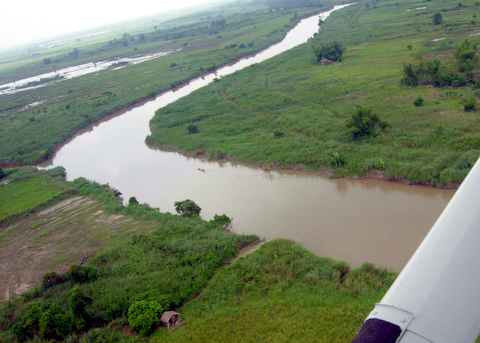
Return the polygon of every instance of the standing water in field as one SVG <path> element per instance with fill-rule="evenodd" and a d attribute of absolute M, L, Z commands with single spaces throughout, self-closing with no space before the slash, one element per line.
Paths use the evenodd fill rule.
<path fill-rule="evenodd" d="M 202 217 L 207 220 L 224 213 L 233 218 L 233 230 L 239 233 L 256 234 L 268 240 L 281 237 L 294 239 L 316 254 L 347 260 L 355 267 L 366 261 L 397 270 L 403 267 L 454 194 L 454 190 L 442 190 L 375 180 L 333 180 L 314 174 L 291 171 L 274 171 L 266 173 L 260 169 L 227 163 L 207 162 L 174 153 L 148 148 L 143 141 L 150 134 L 149 122 L 156 110 L 212 82 L 215 77 L 226 75 L 274 56 L 308 40 L 318 29 L 318 15 L 302 21 L 279 43 L 253 57 L 244 59 L 233 65 L 222 68 L 175 91 L 166 92 L 155 99 L 110 119 L 94 125 L 67 142 L 54 156 L 50 165 L 65 167 L 69 181 L 81 176 L 102 183 L 108 183 L 123 193 L 124 200 L 134 195 L 140 202 L 174 213 L 174 201 L 193 199 L 202 209 Z M 324 20 L 332 11 L 320 15 Z"/>

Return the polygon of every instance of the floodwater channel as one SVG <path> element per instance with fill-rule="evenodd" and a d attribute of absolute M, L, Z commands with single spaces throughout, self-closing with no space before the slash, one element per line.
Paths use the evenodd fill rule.
<path fill-rule="evenodd" d="M 149 123 L 155 110 L 172 102 L 211 82 L 214 78 L 232 73 L 254 63 L 258 63 L 306 41 L 318 30 L 318 15 L 304 20 L 291 30 L 282 42 L 250 58 L 244 59 L 233 65 L 222 68 L 175 91 L 166 92 L 153 100 L 89 127 L 67 142 L 43 167 L 62 166 L 66 168 L 68 181 L 81 176 L 102 183 L 107 183 L 122 192 L 125 200 L 134 195 L 139 202 L 174 213 L 174 201 L 193 199 L 202 209 L 202 218 L 209 220 L 216 214 L 226 214 L 233 219 L 233 230 L 238 233 L 255 234 L 267 240 L 283 237 L 295 240 L 317 255 L 346 260 L 356 267 L 367 261 L 398 271 L 402 269 L 448 203 L 455 191 L 418 186 L 409 186 L 399 183 L 368 179 L 364 180 L 332 179 L 318 174 L 287 170 L 274 170 L 267 173 L 261 169 L 227 162 L 210 162 L 148 147 L 143 140 L 150 134 Z M 324 12 L 323 19 L 331 12 Z"/>

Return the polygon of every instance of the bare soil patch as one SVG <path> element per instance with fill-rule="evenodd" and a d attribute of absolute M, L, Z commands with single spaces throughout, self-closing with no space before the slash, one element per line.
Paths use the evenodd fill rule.
<path fill-rule="evenodd" d="M 131 233 L 146 233 L 156 229 L 156 223 L 140 223 L 122 215 L 103 213 L 103 205 L 91 198 L 80 196 L 72 196 L 39 212 L 8 225 L 0 226 L 0 233 L 6 233 L 0 240 L 0 304 L 5 300 L 10 300 L 41 284 L 41 278 L 43 274 L 52 271 L 59 273 L 64 273 L 72 263 L 80 263 L 85 256 L 93 256 L 105 247 L 130 238 Z"/>

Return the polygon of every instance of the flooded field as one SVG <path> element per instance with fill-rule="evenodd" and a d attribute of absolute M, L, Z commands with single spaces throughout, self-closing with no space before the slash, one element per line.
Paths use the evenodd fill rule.
<path fill-rule="evenodd" d="M 45 87 L 61 81 L 78 77 L 93 73 L 117 70 L 128 66 L 138 64 L 168 55 L 175 51 L 164 51 L 140 56 L 121 58 L 108 61 L 92 62 L 66 68 L 55 70 L 51 72 L 32 77 L 19 80 L 5 84 L 0 85 L 0 95 L 9 94 L 14 94 L 18 92 L 35 89 L 41 87 Z"/>

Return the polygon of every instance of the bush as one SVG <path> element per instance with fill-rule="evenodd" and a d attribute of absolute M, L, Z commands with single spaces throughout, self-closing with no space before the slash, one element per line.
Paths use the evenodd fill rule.
<path fill-rule="evenodd" d="M 183 201 L 179 201 L 174 203 L 175 207 L 177 213 L 181 214 L 182 216 L 189 217 L 199 216 L 200 212 L 201 212 L 201 208 L 191 200 L 187 199 Z"/>
<path fill-rule="evenodd" d="M 331 164 L 332 167 L 338 168 L 342 167 L 345 163 L 345 159 L 343 155 L 339 154 L 338 152 L 334 152 L 332 155 L 332 159 Z"/>
<path fill-rule="evenodd" d="M 98 271 L 96 268 L 90 267 L 84 267 L 80 265 L 74 264 L 72 264 L 69 268 L 65 274 L 66 277 L 75 283 L 86 283 L 94 281 L 98 278 Z"/>
<path fill-rule="evenodd" d="M 217 225 L 221 225 L 222 227 L 226 227 L 231 224 L 232 219 L 225 215 L 226 214 L 220 215 L 215 214 L 214 217 L 214 219 L 209 222 L 216 224 Z"/>
<path fill-rule="evenodd" d="M 162 306 L 158 302 L 154 301 L 149 301 L 144 300 L 135 302 L 129 307 L 128 314 L 128 320 L 132 328 L 138 331 L 143 335 L 146 335 L 150 333 L 154 325 L 160 323 L 159 315 L 162 315 L 163 310 Z"/>
<path fill-rule="evenodd" d="M 50 305 L 49 309 L 43 313 L 39 321 L 39 333 L 44 339 L 49 340 L 53 339 L 56 340 L 62 340 L 65 336 L 69 334 L 71 330 L 71 318 L 67 315 L 64 314 L 58 305 L 54 303 L 55 304 Z"/>
<path fill-rule="evenodd" d="M 65 276 L 57 274 L 55 271 L 53 271 L 43 275 L 42 280 L 42 288 L 45 289 L 56 285 L 61 284 L 67 281 L 67 279 Z"/>
<path fill-rule="evenodd" d="M 442 24 L 443 18 L 442 14 L 440 13 L 435 13 L 432 18 L 432 21 L 434 25 L 438 25 Z"/>
<path fill-rule="evenodd" d="M 350 118 L 346 120 L 345 125 L 349 131 L 353 136 L 354 139 L 364 136 L 376 136 L 376 128 L 378 127 L 382 130 L 386 129 L 389 125 L 389 124 L 381 120 L 378 114 L 373 112 L 373 108 L 364 108 L 360 106 L 356 106 L 353 113 Z"/>
<path fill-rule="evenodd" d="M 345 52 L 345 48 L 343 48 L 341 44 L 337 41 L 332 41 L 334 42 L 328 42 L 323 44 L 318 48 L 312 47 L 318 62 L 319 62 L 324 58 L 333 61 L 342 61 L 343 53 Z"/>
<path fill-rule="evenodd" d="M 421 97 L 419 97 L 414 101 L 414 105 L 418 107 L 422 106 L 424 101 L 425 100 Z"/>
<path fill-rule="evenodd" d="M 187 127 L 188 133 L 191 134 L 195 134 L 199 132 L 198 127 L 197 125 L 193 124 L 189 124 Z"/>
<path fill-rule="evenodd" d="M 23 339 L 28 338 L 32 338 L 38 333 L 39 329 L 39 322 L 42 315 L 42 307 L 40 302 L 36 301 L 27 305 L 27 309 L 26 314 L 22 317 L 21 321 L 20 321 L 13 325 L 12 330 L 19 338 Z"/>
<path fill-rule="evenodd" d="M 456 59 L 457 65 L 461 72 L 467 72 L 472 70 L 479 62 L 479 58 L 476 52 L 478 44 L 472 42 L 467 39 L 460 44 L 456 46 L 453 53 Z"/>
<path fill-rule="evenodd" d="M 138 205 L 139 203 L 135 197 L 130 197 L 128 203 L 129 207 L 131 205 Z"/>
<path fill-rule="evenodd" d="M 463 97 L 462 98 L 460 102 L 464 105 L 464 110 L 466 111 L 470 111 L 475 110 L 476 106 L 476 100 L 474 96 L 472 95 L 467 95 Z"/>

